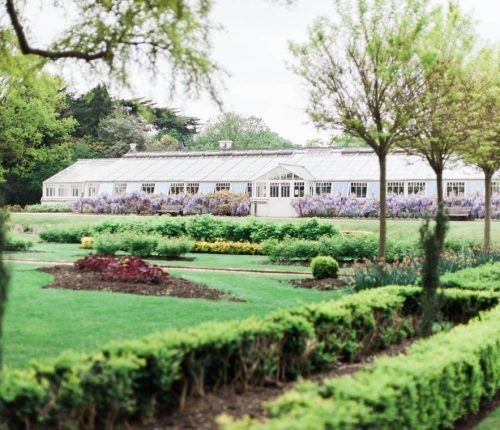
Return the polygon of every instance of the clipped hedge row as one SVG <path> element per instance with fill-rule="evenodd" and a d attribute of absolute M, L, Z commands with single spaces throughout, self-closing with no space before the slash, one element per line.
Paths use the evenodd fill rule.
<path fill-rule="evenodd" d="M 231 220 L 210 215 L 183 217 L 156 217 L 146 220 L 142 219 L 126 220 L 107 220 L 92 226 L 64 229 L 52 229 L 42 232 L 39 237 L 48 242 L 79 243 L 82 236 L 94 236 L 104 233 L 115 233 L 132 232 L 140 234 L 155 234 L 167 237 L 188 237 L 196 241 L 203 241 L 212 242 L 220 240 L 225 241 L 259 243 L 268 239 L 275 239 L 279 240 L 290 238 L 316 240 L 324 236 L 336 236 L 340 235 L 339 229 L 331 223 L 321 222 L 316 219 L 311 219 L 307 221 L 281 223 L 263 220 Z"/>
<path fill-rule="evenodd" d="M 323 381 L 321 385 L 314 383 L 302 383 L 268 406 L 271 418 L 263 423 L 247 419 L 236 423 L 226 416 L 222 421 L 222 428 L 229 430 L 299 430 L 327 428 L 331 430 L 380 429 L 433 429 L 450 428 L 454 422 L 470 413 L 477 413 L 482 402 L 493 397 L 500 388 L 500 332 L 497 327 L 500 316 L 500 305 L 482 314 L 481 318 L 418 342 L 411 347 L 407 355 L 380 358 L 354 375 Z"/>
<path fill-rule="evenodd" d="M 308 261 L 312 260 L 315 256 L 329 256 L 338 261 L 345 262 L 367 260 L 373 260 L 376 258 L 378 249 L 378 238 L 373 232 L 361 235 L 339 236 L 332 238 L 324 237 L 314 241 L 308 240 L 297 240 L 289 239 L 281 241 L 275 240 L 268 240 L 262 244 L 262 252 L 269 257 L 272 262 L 285 262 Z M 386 258 L 389 262 L 395 259 L 410 258 L 415 257 L 419 251 L 419 248 L 415 242 L 400 242 L 388 241 Z"/>
<path fill-rule="evenodd" d="M 26 251 L 30 249 L 33 245 L 33 242 L 21 238 L 17 238 L 12 236 L 8 233 L 5 238 L 4 249 L 6 251 Z"/>
<path fill-rule="evenodd" d="M 191 251 L 198 253 L 230 254 L 251 255 L 258 255 L 262 254 L 261 245 L 257 243 L 243 242 L 231 242 L 223 241 L 209 242 L 201 241 L 195 243 Z"/>
<path fill-rule="evenodd" d="M 454 273 L 447 273 L 440 278 L 442 286 L 452 288 L 460 288 L 476 290 L 491 290 L 500 291 L 500 262 L 490 263 L 479 266 L 478 267 L 465 269 Z"/>
<path fill-rule="evenodd" d="M 178 257 L 189 252 L 193 246 L 193 242 L 188 240 L 164 238 L 157 235 L 139 235 L 132 233 L 123 233 L 119 234 L 102 234 L 95 237 L 92 247 L 98 255 L 114 255 L 120 251 L 134 256 L 143 257 L 157 256 L 164 257 Z"/>
<path fill-rule="evenodd" d="M 225 385 L 240 387 L 262 384 L 266 381 L 292 379 L 298 375 L 330 365 L 334 362 L 352 359 L 412 335 L 415 317 L 419 312 L 420 289 L 409 287 L 387 287 L 361 293 L 338 300 L 278 311 L 263 319 L 251 318 L 245 320 L 206 324 L 180 331 L 173 330 L 148 336 L 141 339 L 111 344 L 94 354 L 65 353 L 55 360 L 35 363 L 25 370 L 6 370 L 0 383 L 0 419 L 10 430 L 25 429 L 111 428 L 126 421 L 147 419 L 159 411 L 183 406 L 189 396 L 204 393 Z M 445 293 L 446 305 L 444 309 L 445 316 L 457 323 L 498 304 L 498 297 L 491 293 L 449 289 Z"/>

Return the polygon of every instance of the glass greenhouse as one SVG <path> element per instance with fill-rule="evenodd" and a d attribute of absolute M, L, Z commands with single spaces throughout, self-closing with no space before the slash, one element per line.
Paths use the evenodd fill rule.
<path fill-rule="evenodd" d="M 117 196 L 135 192 L 154 194 L 203 194 L 224 190 L 248 194 L 252 201 L 252 213 L 259 216 L 296 216 L 291 204 L 293 198 L 316 194 L 353 195 L 360 197 L 377 197 L 379 193 L 379 170 L 377 157 L 372 150 L 361 148 L 303 148 L 288 150 L 256 150 L 248 151 L 226 150 L 199 152 L 144 153 L 132 150 L 121 158 L 109 159 L 82 159 L 43 182 L 42 203 L 55 203 L 70 202 L 82 197 L 94 197 L 104 194 Z M 435 174 L 424 159 L 416 156 L 410 156 L 401 151 L 389 154 L 387 161 L 387 189 L 389 193 L 405 195 L 420 194 L 431 196 L 436 194 Z M 447 196 L 484 194 L 483 174 L 480 170 L 456 160 L 444 173 L 444 189 Z M 500 191 L 500 177 L 493 181 L 494 192 Z"/>

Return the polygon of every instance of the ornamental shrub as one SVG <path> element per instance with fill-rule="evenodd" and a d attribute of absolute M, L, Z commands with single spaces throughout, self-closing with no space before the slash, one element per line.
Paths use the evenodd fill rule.
<path fill-rule="evenodd" d="M 199 253 L 231 254 L 252 255 L 257 255 L 262 253 L 261 246 L 260 244 L 245 242 L 231 242 L 223 241 L 209 242 L 201 241 L 195 243 L 192 251 Z"/>
<path fill-rule="evenodd" d="M 83 226 L 81 227 L 63 228 L 59 228 L 49 229 L 41 232 L 39 235 L 42 240 L 47 242 L 64 243 L 70 243 L 81 244 L 81 238 L 87 236 L 93 236 L 91 228 L 88 226 Z"/>
<path fill-rule="evenodd" d="M 104 234 L 94 237 L 93 249 L 94 249 L 97 255 L 104 256 L 114 256 L 117 252 L 122 251 L 123 244 L 117 237 L 118 235 L 107 234 Z"/>
<path fill-rule="evenodd" d="M 490 263 L 479 266 L 458 271 L 454 273 L 448 273 L 440 277 L 441 285 L 450 288 L 460 288 L 476 290 L 489 290 L 500 291 L 500 262 Z"/>
<path fill-rule="evenodd" d="M 186 226 L 186 231 L 189 236 L 193 239 L 199 241 L 214 241 L 221 237 L 221 227 L 225 222 L 221 219 L 211 215 L 204 215 L 202 216 L 192 217 L 187 221 Z"/>
<path fill-rule="evenodd" d="M 84 249 L 92 249 L 93 247 L 94 242 L 94 238 L 90 237 L 82 237 L 81 240 L 81 248 Z"/>
<path fill-rule="evenodd" d="M 310 265 L 312 274 L 315 279 L 336 278 L 338 273 L 339 268 L 339 264 L 336 260 L 329 256 L 319 256 L 314 258 L 313 258 Z"/>
<path fill-rule="evenodd" d="M 33 242 L 20 238 L 14 237 L 9 234 L 8 233 L 5 237 L 4 248 L 2 248 L 6 251 L 27 251 L 33 246 Z"/>
<path fill-rule="evenodd" d="M 318 429 L 345 430 L 368 429 L 429 429 L 452 428 L 454 423 L 464 416 L 478 412 L 483 402 L 494 397 L 500 385 L 500 373 L 497 366 L 500 361 L 500 333 L 498 326 L 500 307 L 498 306 L 468 323 L 419 341 L 412 345 L 407 353 L 377 358 L 370 366 L 365 366 L 354 375 L 324 380 L 320 384 L 309 381 L 300 383 L 267 406 L 269 418 L 264 422 L 248 418 L 237 422 L 226 416 L 221 423 L 222 430 L 241 430 Z"/>
<path fill-rule="evenodd" d="M 100 353 L 85 354 L 65 353 L 56 359 L 30 365 L 27 369 L 5 369 L 0 382 L 0 421 L 8 429 L 120 428 L 132 420 L 138 421 L 178 408 L 182 392 L 188 396 L 209 392 L 223 385 L 242 388 L 293 379 L 310 371 L 325 369 L 333 364 L 351 361 L 412 336 L 415 329 L 415 317 L 420 314 L 420 289 L 412 287 L 386 287 L 375 291 L 367 291 L 340 299 L 280 310 L 262 318 L 249 318 L 242 321 L 212 322 L 181 330 L 171 330 L 134 340 L 118 342 L 103 347 Z M 497 357 L 489 355 L 497 352 L 499 343 L 496 321 L 485 313 L 482 319 L 495 322 L 494 331 L 488 325 L 472 331 L 466 338 L 439 338 L 426 356 L 410 362 L 400 375 L 395 368 L 386 379 L 381 370 L 373 381 L 362 378 L 355 388 L 339 396 L 339 400 L 351 395 L 366 396 L 366 402 L 348 401 L 347 416 L 331 407 L 318 415 L 318 419 L 337 420 L 357 416 L 358 411 L 371 408 L 362 418 L 366 420 L 378 420 L 362 428 L 387 428 L 395 420 L 408 419 L 406 407 L 414 418 L 414 407 L 420 414 L 415 419 L 427 419 L 421 410 L 435 412 L 436 403 L 441 410 L 455 397 L 474 399 L 491 397 L 498 387 Z M 491 293 L 448 289 L 443 292 L 443 318 L 455 323 L 465 322 L 479 312 L 498 305 L 498 296 Z M 302 401 L 288 406 L 282 401 L 281 415 L 311 405 Z M 289 421 L 283 428 L 302 428 L 309 418 Z M 315 409 L 330 397 L 328 385 L 320 400 L 315 389 Z M 441 377 L 442 364 L 449 360 L 459 363 L 456 368 L 446 368 L 443 372 L 449 380 Z M 477 348 L 483 341 L 484 335 L 487 341 L 479 348 L 485 352 L 480 363 L 475 361 Z M 399 422 L 394 428 L 429 428 L 429 426 L 414 426 Z M 358 428 L 359 421 L 355 419 L 344 429 Z M 411 385 L 401 383 L 408 381 L 408 372 L 412 372 Z M 368 381 L 370 389 L 363 388 L 361 381 Z M 469 337 L 473 339 L 473 354 L 468 341 Z M 445 351 L 460 348 L 454 355 Z M 377 384 L 389 384 L 382 391 Z M 273 419 L 262 425 L 273 425 Z M 468 325 L 459 330 L 466 333 Z M 326 428 L 313 425 L 307 428 Z M 272 415 L 278 417 L 277 408 Z M 237 429 L 239 425 L 225 428 Z"/>
<path fill-rule="evenodd" d="M 72 212 L 72 209 L 66 204 L 35 204 L 31 205 L 26 205 L 24 209 L 26 212 L 37 213 L 47 213 L 68 212 Z"/>
<path fill-rule="evenodd" d="M 165 257 L 170 258 L 179 257 L 184 254 L 190 252 L 193 247 L 193 242 L 188 240 L 176 239 L 171 239 L 163 238 L 159 239 L 156 247 L 155 254 L 161 257 Z"/>

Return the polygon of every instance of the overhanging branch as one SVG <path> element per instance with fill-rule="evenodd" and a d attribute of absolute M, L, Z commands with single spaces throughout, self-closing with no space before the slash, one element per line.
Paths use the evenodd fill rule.
<path fill-rule="evenodd" d="M 41 49 L 31 47 L 28 41 L 23 27 L 20 21 L 18 13 L 15 8 L 14 4 L 14 0 L 6 0 L 6 9 L 15 32 L 19 45 L 20 50 L 24 54 L 31 54 L 54 60 L 65 58 L 72 58 L 90 61 L 101 59 L 105 57 L 108 53 L 107 49 L 92 53 L 76 50 L 65 50 L 61 51 Z"/>

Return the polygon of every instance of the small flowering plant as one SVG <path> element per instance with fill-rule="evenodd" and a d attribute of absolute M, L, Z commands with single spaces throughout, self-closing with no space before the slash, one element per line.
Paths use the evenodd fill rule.
<path fill-rule="evenodd" d="M 85 270 L 100 273 L 103 280 L 153 284 L 157 284 L 161 283 L 167 279 L 169 275 L 158 266 L 150 264 L 138 257 L 116 257 L 90 255 L 75 262 L 75 268 L 79 270 Z"/>

